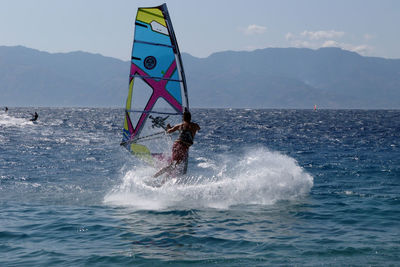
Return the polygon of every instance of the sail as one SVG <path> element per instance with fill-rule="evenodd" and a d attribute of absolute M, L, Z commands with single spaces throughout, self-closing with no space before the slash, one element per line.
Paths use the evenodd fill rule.
<path fill-rule="evenodd" d="M 171 137 L 164 132 L 168 124 L 173 125 L 181 122 L 183 111 L 189 107 L 186 83 L 181 57 L 178 46 L 168 12 L 166 4 L 157 7 L 145 8 L 139 8 L 136 16 L 134 37 L 132 49 L 131 64 L 129 79 L 129 90 L 126 103 L 122 145 L 135 155 L 152 164 L 155 157 L 159 159 L 166 158 L 170 152 L 172 144 Z"/>

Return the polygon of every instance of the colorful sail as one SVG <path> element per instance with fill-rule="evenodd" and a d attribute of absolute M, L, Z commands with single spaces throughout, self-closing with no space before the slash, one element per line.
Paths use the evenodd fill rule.
<path fill-rule="evenodd" d="M 166 5 L 166 4 L 157 7 L 147 8 L 139 8 L 136 17 L 134 38 L 132 50 L 131 65 L 129 80 L 129 91 L 126 103 L 122 145 L 126 147 L 131 153 L 152 164 L 154 157 L 161 158 L 166 158 L 170 152 L 172 144 L 171 136 L 164 134 L 167 124 L 174 125 L 181 121 L 184 109 L 189 109 L 188 98 L 185 77 L 181 57 Z"/>

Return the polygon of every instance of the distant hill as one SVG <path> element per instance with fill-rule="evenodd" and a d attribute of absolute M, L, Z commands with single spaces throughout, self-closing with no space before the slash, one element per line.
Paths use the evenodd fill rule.
<path fill-rule="evenodd" d="M 81 52 L 61 53 L 52 54 L 19 46 L 17 47 L 0 47 L 0 105 L 23 106 L 122 106 L 122 100 L 127 87 L 128 79 L 126 74 L 129 70 L 129 64 L 120 60 L 99 55 Z"/>
<path fill-rule="evenodd" d="M 316 50 L 292 48 L 269 48 L 248 52 L 234 52 L 230 51 L 216 53 L 206 58 L 197 58 L 187 54 L 182 54 L 189 88 L 189 99 L 192 107 L 225 107 L 240 108 L 244 107 L 267 108 L 311 108 L 316 104 L 321 108 L 400 108 L 400 60 L 367 57 L 337 48 L 323 48 Z M 0 106 L 80 106 L 123 107 L 126 98 L 128 81 L 129 63 L 101 55 L 82 52 L 60 53 L 53 54 L 19 46 L 15 47 L 0 46 Z"/>

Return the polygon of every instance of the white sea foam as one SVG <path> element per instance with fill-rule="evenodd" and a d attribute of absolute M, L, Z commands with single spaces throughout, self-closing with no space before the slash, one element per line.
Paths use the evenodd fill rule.
<path fill-rule="evenodd" d="M 114 188 L 104 199 L 105 203 L 115 205 L 131 206 L 140 209 L 163 209 L 171 207 L 194 208 L 208 207 L 225 209 L 235 205 L 257 204 L 266 205 L 272 204 L 279 200 L 287 200 L 296 199 L 309 193 L 313 184 L 313 177 L 304 171 L 297 163 L 295 159 L 277 152 L 272 152 L 265 148 L 251 149 L 238 155 L 222 155 L 214 160 L 203 157 L 196 159 L 198 166 L 191 171 L 187 177 L 176 179 L 171 179 L 162 185 L 159 180 L 155 180 L 150 177 L 156 171 L 149 167 L 138 167 L 128 171 L 124 174 L 121 184 Z"/>
<path fill-rule="evenodd" d="M 18 126 L 33 125 L 33 122 L 23 118 L 17 118 L 13 117 L 6 113 L 2 113 L 4 114 L 0 114 L 0 125 L 3 126 Z"/>

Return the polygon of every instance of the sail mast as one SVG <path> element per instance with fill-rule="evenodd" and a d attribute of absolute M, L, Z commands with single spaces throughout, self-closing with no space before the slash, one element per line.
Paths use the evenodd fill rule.
<path fill-rule="evenodd" d="M 186 104 L 187 109 L 189 110 L 189 104 L 188 97 L 186 80 L 182 61 L 181 55 L 178 44 L 176 40 L 175 32 L 174 32 L 171 20 L 168 11 L 167 6 L 164 2 L 164 4 L 160 6 L 160 8 L 164 15 L 166 20 L 167 26 L 171 40 L 171 42 L 173 45 L 174 49 L 174 53 L 175 53 L 178 60 L 177 69 L 178 67 L 180 78 L 182 81 L 184 92 Z"/>

